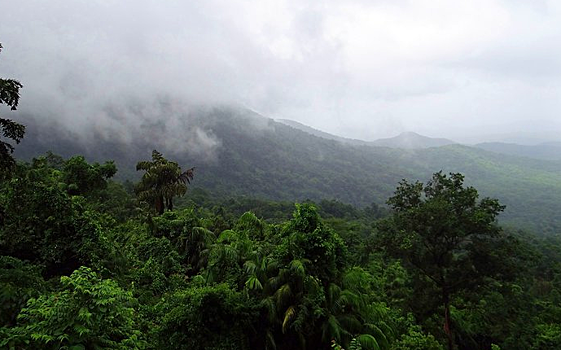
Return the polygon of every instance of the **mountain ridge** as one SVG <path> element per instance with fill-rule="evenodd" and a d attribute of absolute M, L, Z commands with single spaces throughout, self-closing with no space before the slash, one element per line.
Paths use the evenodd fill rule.
<path fill-rule="evenodd" d="M 446 146 L 448 145 L 457 144 L 457 142 L 448 139 L 442 138 L 433 138 L 422 135 L 415 132 L 404 132 L 394 137 L 380 139 L 370 142 L 371 145 L 389 147 L 393 148 L 412 149 L 418 149 L 436 147 Z"/>
<path fill-rule="evenodd" d="M 403 132 L 393 137 L 377 139 L 378 140 L 370 141 L 347 138 L 325 132 L 293 120 L 285 119 L 275 119 L 275 121 L 279 122 L 312 135 L 353 145 L 367 145 L 383 147 L 407 149 L 413 149 L 437 147 L 453 144 L 457 144 L 457 142 L 443 138 L 433 138 L 422 135 L 415 132 Z"/>
<path fill-rule="evenodd" d="M 276 121 L 296 129 L 307 133 L 311 135 L 327 139 L 349 144 L 356 145 L 366 145 L 370 143 L 364 140 L 354 139 L 344 137 L 328 133 L 314 128 L 299 122 L 293 120 L 287 119 L 274 119 Z"/>
<path fill-rule="evenodd" d="M 84 144 L 72 134 L 67 135 L 55 125 L 46 125 L 38 119 L 28 118 L 28 133 L 17 149 L 17 156 L 26 160 L 50 150 L 67 157 L 76 154 L 82 154 L 95 161 L 114 159 L 118 166 L 120 179 L 137 179 L 139 175 L 134 169 L 137 161 L 149 159 L 152 149 L 156 148 L 168 158 L 178 162 L 184 167 L 197 166 L 196 178 L 193 185 L 219 196 L 251 196 L 265 199 L 298 201 L 305 200 L 335 199 L 358 206 L 366 206 L 372 203 L 384 204 L 402 179 L 426 181 L 435 171 L 459 172 L 465 175 L 467 184 L 475 186 L 482 195 L 498 198 L 508 208 L 500 220 L 541 230 L 561 230 L 561 221 L 557 214 L 561 209 L 561 163 L 504 155 L 472 147 L 456 144 L 420 149 L 404 149 L 379 147 L 368 144 L 350 144 L 313 135 L 247 110 L 226 108 L 212 108 L 179 115 L 181 121 L 167 126 L 165 120 L 170 117 L 165 109 L 158 115 L 150 116 L 152 123 L 143 128 L 131 129 L 131 135 L 120 140 L 100 133 L 95 144 Z M 180 138 L 170 143 L 171 135 Z"/>
<path fill-rule="evenodd" d="M 514 143 L 498 142 L 484 142 L 473 145 L 475 147 L 498 153 L 513 155 L 537 159 L 550 160 L 561 160 L 561 142 L 545 142 L 534 145 L 523 145 Z"/>

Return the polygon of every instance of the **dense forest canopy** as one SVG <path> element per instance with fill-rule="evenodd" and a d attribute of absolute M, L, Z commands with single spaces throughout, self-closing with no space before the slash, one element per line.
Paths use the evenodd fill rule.
<path fill-rule="evenodd" d="M 128 125 L 125 132 L 118 134 L 93 130 L 93 135 L 69 132 L 63 125 L 45 123 L 40 116 L 22 114 L 18 117 L 28 125 L 27 136 L 16 149 L 16 156 L 28 161 L 50 150 L 65 157 L 82 155 L 93 161 L 104 162 L 108 159 L 114 160 L 119 169 L 117 180 L 137 182 L 143 173 L 135 171 L 136 164 L 141 160 L 147 159 L 154 148 L 188 168 L 196 164 L 198 178 L 191 188 L 204 190 L 216 198 L 247 196 L 260 199 L 292 202 L 296 201 L 329 199 L 336 200 L 362 208 L 374 203 L 379 206 L 385 206 L 385 200 L 391 196 L 398 182 L 403 179 L 414 181 L 429 178 L 434 171 L 459 172 L 465 176 L 466 183 L 477 188 L 482 195 L 497 198 L 507 207 L 499 218 L 501 224 L 532 230 L 539 233 L 553 233 L 561 231 L 561 218 L 557 214 L 561 209 L 561 163 L 500 154 L 458 144 L 419 149 L 399 149 L 341 142 L 314 135 L 264 117 L 245 108 L 228 106 L 198 107 L 171 103 L 164 98 L 106 107 L 115 111 L 111 116 L 116 122 L 128 114 L 138 113 L 138 125 Z M 144 110 L 153 111 L 151 115 L 142 115 Z M 86 140 L 88 135 L 97 141 Z"/>
<path fill-rule="evenodd" d="M 144 171 L 137 183 L 113 181 L 118 169 L 114 161 L 90 163 L 83 154 L 66 158 L 50 152 L 26 162 L 12 158 L 13 145 L 1 140 L 0 150 L 0 349 L 251 349 L 478 350 L 537 350 L 558 349 L 561 342 L 561 255 L 557 221 L 552 220 L 546 235 L 501 227 L 496 220 L 506 207 L 500 200 L 483 196 L 458 173 L 435 172 L 426 183 L 404 179 L 395 185 L 384 207 L 373 194 L 381 195 L 402 166 L 390 167 L 393 156 L 413 157 L 417 170 L 431 165 L 431 159 L 461 155 L 477 164 L 483 175 L 497 174 L 494 157 L 460 146 L 406 154 L 376 148 L 342 147 L 334 140 L 309 140 L 291 129 L 280 129 L 289 144 L 271 136 L 268 121 L 263 134 L 253 134 L 216 116 L 215 131 L 225 128 L 223 143 L 246 140 L 261 163 L 258 168 L 231 147 L 229 157 L 220 159 L 236 183 L 222 183 L 219 177 L 212 179 L 224 196 L 211 195 L 203 189 L 191 189 L 195 167 L 184 171 L 179 164 L 153 149 L 152 160 L 135 159 L 137 171 Z M 353 178 L 365 191 L 354 198 L 361 206 L 338 200 L 355 184 L 346 182 L 327 198 L 319 198 L 331 188 L 318 179 L 317 168 L 324 169 L 329 177 L 353 166 L 362 171 Z M 227 186 L 245 186 L 256 181 L 274 198 L 284 198 L 284 191 L 307 177 L 310 192 L 299 193 L 316 200 L 280 201 L 244 196 Z M 552 168 L 486 181 L 489 186 L 498 181 L 533 184 L 526 175 L 537 176 L 548 191 L 554 188 L 556 163 L 546 163 Z M 4 78 L 0 82 L 0 102 L 14 109 L 18 106 L 20 82 Z M 24 135 L 24 125 L 2 118 L 3 137 L 18 143 Z M 333 167 L 311 155 L 317 153 L 332 156 Z M 519 158 L 510 158 L 509 169 L 519 170 Z M 262 176 L 246 178 L 243 166 Z M 278 164 L 287 151 L 294 162 Z M 388 169 L 384 172 L 371 171 L 366 178 L 364 170 Z M 206 175 L 221 168 L 209 166 Z M 301 169 L 302 161 L 314 165 Z M 379 176 L 383 182 L 368 182 Z M 282 176 L 270 177 L 277 170 Z"/>
<path fill-rule="evenodd" d="M 504 207 L 495 199 L 479 198 L 477 189 L 463 185 L 463 175 L 436 173 L 428 183 L 402 182 L 388 201 L 390 211 L 373 205 L 362 209 L 334 200 L 294 204 L 246 198 L 219 200 L 202 191 L 189 191 L 172 209 L 155 207 L 152 197 L 135 197 L 134 186 L 111 181 L 116 169 L 112 162 L 90 164 L 81 156 L 64 159 L 51 153 L 18 165 L 0 187 L 0 261 L 1 347 L 16 349 L 324 349 L 557 349 L 561 336 L 560 280 L 561 268 L 560 238 L 555 235 L 543 237 L 498 227 L 495 218 Z"/>
<path fill-rule="evenodd" d="M 0 126 L 2 135 L 2 139 L 0 139 L 0 169 L 10 168 L 13 167 L 15 162 L 12 156 L 15 147 L 9 141 L 3 139 L 5 138 L 11 140 L 11 142 L 19 143 L 23 137 L 25 132 L 25 127 L 21 124 L 16 122 L 11 119 L 0 117 Z M 0 105 L 5 105 L 10 108 L 10 110 L 15 111 L 18 107 L 20 95 L 19 90 L 23 87 L 19 80 L 0 78 Z M 0 42 L 0 53 L 2 50 L 2 45 Z"/>

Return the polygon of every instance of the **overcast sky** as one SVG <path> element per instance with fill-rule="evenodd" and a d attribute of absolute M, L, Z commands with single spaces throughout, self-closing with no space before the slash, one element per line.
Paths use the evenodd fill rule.
<path fill-rule="evenodd" d="M 21 111 L 42 113 L 53 118 L 94 118 L 95 110 L 108 101 L 115 102 L 124 97 L 145 97 L 170 94 L 195 103 L 239 103 L 269 117 L 291 119 L 338 135 L 370 140 L 409 131 L 466 142 L 539 136 L 544 140 L 561 140 L 561 1 L 557 0 L 426 0 L 320 1 L 316 0 L 244 1 L 193 0 L 189 1 L 97 0 L 0 0 L 0 41 L 4 47 L 0 60 L 0 76 L 17 78 L 23 83 Z"/>

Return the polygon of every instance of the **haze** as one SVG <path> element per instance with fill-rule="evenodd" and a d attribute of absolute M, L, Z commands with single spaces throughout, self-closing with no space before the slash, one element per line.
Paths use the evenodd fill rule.
<path fill-rule="evenodd" d="M 533 142 L 561 140 L 561 1 L 506 1 L 484 0 L 462 1 L 168 1 L 62 1 L 0 0 L 0 42 L 5 46 L 0 56 L 0 77 L 18 78 L 24 85 L 20 110 L 82 130 L 99 123 L 111 130 L 113 121 L 104 119 L 100 111 L 108 105 L 129 99 L 149 100 L 159 96 L 169 96 L 193 104 L 239 104 L 272 118 L 291 119 L 340 136 L 369 140 L 393 136 L 404 131 L 413 131 L 432 137 L 446 137 L 462 142 L 499 141 Z"/>

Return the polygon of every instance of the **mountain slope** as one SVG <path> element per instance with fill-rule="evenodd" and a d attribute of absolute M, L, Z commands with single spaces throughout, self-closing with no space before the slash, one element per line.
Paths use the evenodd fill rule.
<path fill-rule="evenodd" d="M 367 145 L 369 142 L 354 139 L 346 138 L 330 134 L 311 127 L 295 121 L 286 119 L 276 119 L 277 122 L 287 125 L 296 129 L 307 133 L 314 136 L 320 137 L 326 139 L 354 145 Z"/>
<path fill-rule="evenodd" d="M 561 222 L 558 218 L 559 209 L 561 209 L 561 163 L 526 158 L 495 153 L 459 145 L 451 145 L 417 152 L 404 160 L 420 172 L 424 168 L 426 172 L 439 168 L 446 172 L 460 172 L 466 176 L 466 182 L 479 190 L 480 194 L 497 198 L 508 207 L 500 219 L 522 228 L 527 227 L 549 232 L 560 232 Z"/>
<path fill-rule="evenodd" d="M 158 116 L 150 115 L 150 124 L 137 128 L 130 125 L 128 137 L 120 137 L 102 132 L 94 135 L 90 141 L 81 141 L 76 134 L 62 132 L 55 126 L 45 126 L 31 118 L 27 118 L 28 134 L 18 149 L 18 156 L 29 159 L 50 149 L 65 156 L 84 154 L 91 160 L 116 159 L 121 178 L 133 178 L 139 175 L 133 170 L 137 161 L 149 159 L 152 148 L 156 148 L 168 158 L 179 162 L 182 167 L 197 166 L 194 187 L 201 187 L 218 196 L 243 195 L 279 200 L 334 199 L 360 206 L 372 203 L 383 204 L 402 178 L 425 181 L 436 171 L 461 172 L 466 176 L 466 182 L 475 186 L 482 195 L 496 197 L 509 207 L 501 219 L 520 225 L 548 231 L 561 230 L 561 163 L 507 156 L 466 146 L 454 145 L 432 148 L 409 150 L 347 144 L 312 135 L 246 110 L 223 107 L 191 111 L 172 123 L 168 119 L 168 111 L 162 111 Z"/>
<path fill-rule="evenodd" d="M 407 149 L 418 149 L 436 147 L 444 146 L 454 144 L 457 142 L 442 138 L 432 138 L 428 137 L 412 132 L 404 132 L 397 136 L 390 138 L 379 139 L 369 143 L 372 144 L 370 145 L 385 147 Z"/>
<path fill-rule="evenodd" d="M 548 160 L 561 160 L 561 144 L 556 142 L 543 143 L 536 145 L 521 145 L 512 143 L 490 142 L 476 144 L 475 147 L 498 153 L 514 155 L 532 158 Z"/>

